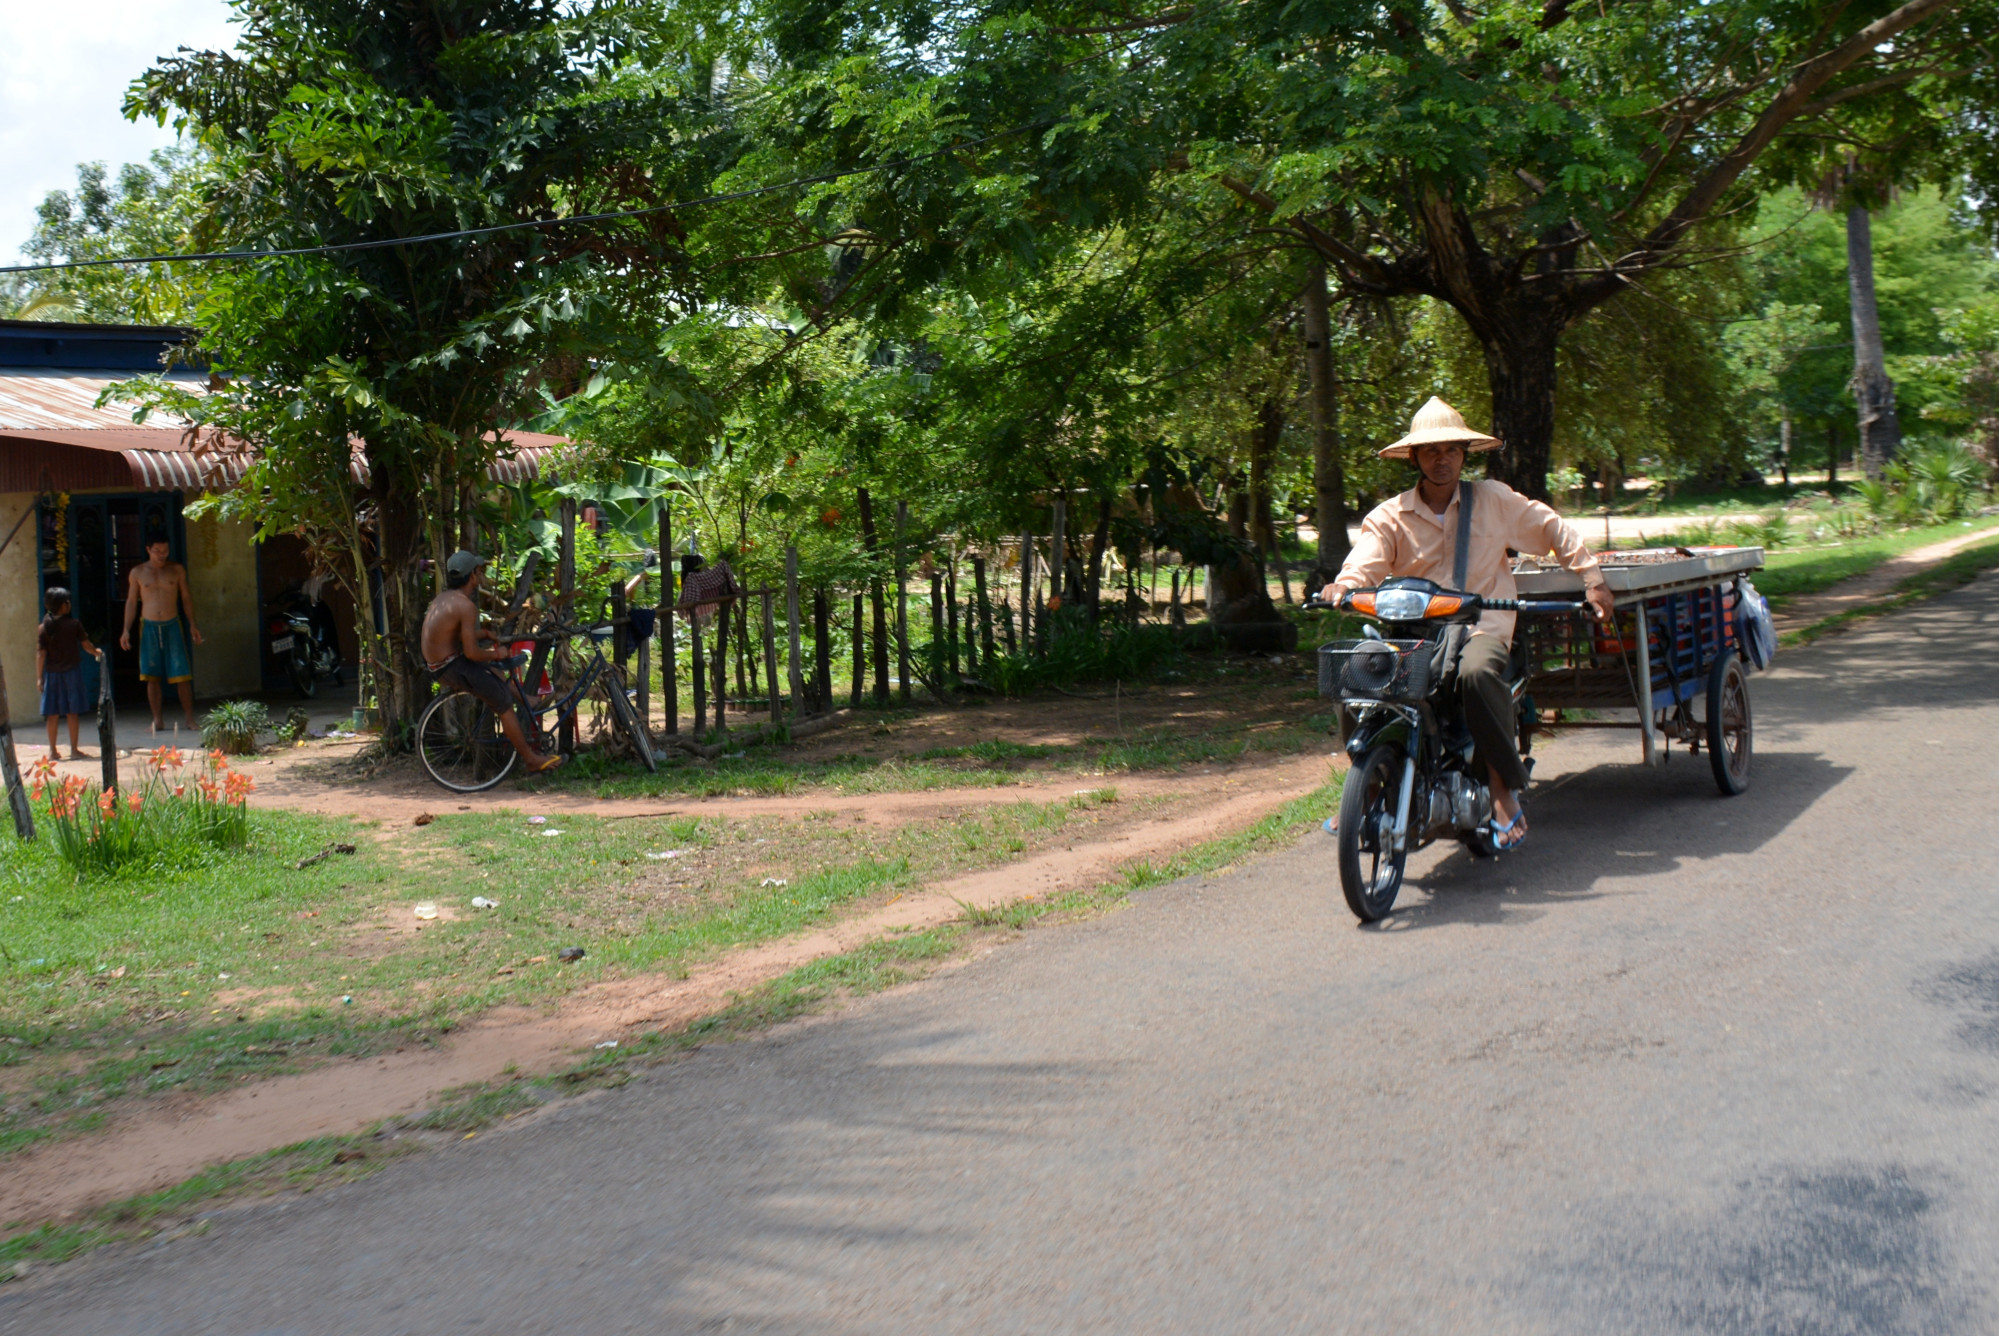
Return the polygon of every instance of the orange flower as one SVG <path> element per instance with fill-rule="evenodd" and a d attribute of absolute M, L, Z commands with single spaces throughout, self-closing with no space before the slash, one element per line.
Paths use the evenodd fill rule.
<path fill-rule="evenodd" d="M 247 795 L 254 787 L 254 781 L 250 776 L 237 772 L 229 772 L 225 787 L 225 801 L 241 805 L 245 800 Z"/>
<path fill-rule="evenodd" d="M 179 798 L 185 796 L 186 788 L 185 783 L 175 785 L 172 791 L 174 797 Z"/>
<path fill-rule="evenodd" d="M 140 812 L 143 802 L 143 795 L 139 792 L 132 792 L 127 795 L 126 799 L 128 810 L 133 813 Z"/>
<path fill-rule="evenodd" d="M 115 815 L 117 799 L 116 791 L 105 791 L 100 793 L 98 801 L 100 812 L 104 817 L 108 818 Z"/>
<path fill-rule="evenodd" d="M 29 767 L 29 775 L 39 782 L 56 776 L 57 767 L 53 757 L 45 755 Z"/>

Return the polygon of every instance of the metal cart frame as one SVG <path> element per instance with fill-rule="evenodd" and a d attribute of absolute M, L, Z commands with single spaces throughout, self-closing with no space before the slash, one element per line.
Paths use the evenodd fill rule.
<path fill-rule="evenodd" d="M 1537 709 L 1637 709 L 1637 721 L 1586 720 L 1563 723 L 1557 727 L 1637 728 L 1645 765 L 1663 765 L 1668 737 L 1677 736 L 1694 751 L 1702 740 L 1702 725 L 1692 718 L 1691 700 L 1710 690 L 1710 678 L 1730 650 L 1742 658 L 1737 584 L 1746 574 L 1763 566 L 1763 548 L 1719 549 L 1677 549 L 1678 556 L 1648 551 L 1643 563 L 1618 565 L 1616 553 L 1606 555 L 1603 573 L 1619 614 L 1614 629 L 1597 628 L 1575 617 L 1522 612 L 1515 639 L 1527 666 L 1522 743 L 1525 752 L 1538 725 Z M 1583 589 L 1579 575 L 1526 562 L 1515 573 L 1521 599 L 1573 596 Z"/>

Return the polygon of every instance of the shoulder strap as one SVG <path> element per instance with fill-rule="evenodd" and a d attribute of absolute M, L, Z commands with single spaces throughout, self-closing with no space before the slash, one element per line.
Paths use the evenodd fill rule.
<path fill-rule="evenodd" d="M 1453 567 L 1453 589 L 1463 591 L 1468 572 L 1468 564 L 1475 496 L 1475 484 L 1470 480 L 1460 480 L 1460 504 Z"/>

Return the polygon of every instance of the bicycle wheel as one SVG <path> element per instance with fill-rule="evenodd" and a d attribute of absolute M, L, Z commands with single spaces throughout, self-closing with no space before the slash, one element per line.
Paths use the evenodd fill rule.
<path fill-rule="evenodd" d="M 425 709 L 418 724 L 418 751 L 424 766 L 434 780 L 451 791 L 470 793 L 492 788 L 511 772 L 518 758 L 491 709 L 476 697 L 463 692 L 438 697 Z"/>
<path fill-rule="evenodd" d="M 626 692 L 621 674 L 613 670 L 605 674 L 603 685 L 609 700 L 613 716 L 621 730 L 630 742 L 639 758 L 649 772 L 657 772 L 658 762 L 646 730 L 643 726 Z"/>

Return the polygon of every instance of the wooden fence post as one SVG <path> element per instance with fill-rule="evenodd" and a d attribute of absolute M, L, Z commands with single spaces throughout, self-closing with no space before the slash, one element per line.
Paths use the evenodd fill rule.
<path fill-rule="evenodd" d="M 945 621 L 948 668 L 951 680 L 955 681 L 961 678 L 959 643 L 959 621 L 955 582 L 955 548 L 947 548 L 944 575 Z"/>
<path fill-rule="evenodd" d="M 987 584 L 985 559 L 983 555 L 974 555 L 971 559 L 973 571 L 981 658 L 981 662 L 989 668 L 996 653 L 993 625 L 993 615 Z"/>
<path fill-rule="evenodd" d="M 774 592 L 767 588 L 761 591 L 765 664 L 765 676 L 769 694 L 769 709 L 771 721 L 775 726 L 783 723 L 783 697 L 779 688 L 774 623 Z"/>
<path fill-rule="evenodd" d="M 794 718 L 803 718 L 808 708 L 803 687 L 801 656 L 800 602 L 798 584 L 798 559 L 796 545 L 788 545 L 786 551 L 786 611 L 788 642 L 788 683 L 792 696 Z"/>
<path fill-rule="evenodd" d="M 695 615 L 690 608 L 690 632 L 691 672 L 695 735 L 698 741 L 708 731 L 707 718 L 707 682 L 705 654 L 702 632 Z"/>
<path fill-rule="evenodd" d="M 577 516 L 575 500 L 565 496 L 559 503 L 560 531 L 558 565 L 558 588 L 564 619 L 571 621 L 580 620 L 574 604 L 576 574 L 575 563 L 575 529 Z M 563 716 L 558 725 L 558 750 L 564 754 L 573 754 L 576 746 L 575 715 Z M 566 647 L 558 645 L 557 650 L 560 654 Z"/>
<path fill-rule="evenodd" d="M 1051 599 L 1066 603 L 1067 560 L 1068 556 L 1066 544 L 1066 494 L 1058 493 L 1053 503 L 1049 579 Z"/>
<path fill-rule="evenodd" d="M 716 617 L 716 640 L 711 664 L 713 676 L 712 691 L 715 727 L 724 736 L 727 731 L 726 711 L 727 707 L 728 641 L 732 610 L 735 598 L 726 596 L 719 602 Z"/>
<path fill-rule="evenodd" d="M 1032 535 L 1024 532 L 1021 539 L 1020 575 L 1021 579 L 1020 600 L 1021 619 L 1020 630 L 1021 643 L 1031 652 L 1033 644 L 1033 623 L 1032 619 L 1035 552 Z"/>
<path fill-rule="evenodd" d="M 19 767 L 11 721 L 4 671 L 0 670 L 0 773 L 3 777 L 17 835 L 22 840 L 33 840 L 35 836 L 32 809 Z"/>
<path fill-rule="evenodd" d="M 895 638 L 897 650 L 898 678 L 898 694 L 902 703 L 907 704 L 911 701 L 911 668 L 908 643 L 907 604 L 907 557 L 904 539 L 908 518 L 907 502 L 897 501 L 894 537 L 894 553 L 896 588 Z"/>
<path fill-rule="evenodd" d="M 116 705 L 111 681 L 110 660 L 110 648 L 106 646 L 99 649 L 100 681 L 98 712 L 98 738 L 100 749 L 101 784 L 104 791 L 115 791 L 119 788 L 115 717 Z"/>
<path fill-rule="evenodd" d="M 943 587 L 941 570 L 933 567 L 930 579 L 930 607 L 931 635 L 926 655 L 933 689 L 941 688 L 945 680 L 944 671 L 946 660 Z"/>
<path fill-rule="evenodd" d="M 856 592 L 852 601 L 852 632 L 853 648 L 852 681 L 850 697 L 850 708 L 858 709 L 862 702 L 865 665 L 865 650 L 864 641 L 865 595 Z"/>
<path fill-rule="evenodd" d="M 815 706 L 818 713 L 830 713 L 832 709 L 833 690 L 831 684 L 831 619 L 829 598 L 823 586 L 817 586 L 813 589 Z"/>
<path fill-rule="evenodd" d="M 675 573 L 670 510 L 663 500 L 659 520 L 661 578 L 656 630 L 661 642 L 661 688 L 665 710 L 666 732 L 668 736 L 678 736 L 678 713 L 676 634 L 674 625 L 675 589 Z"/>

